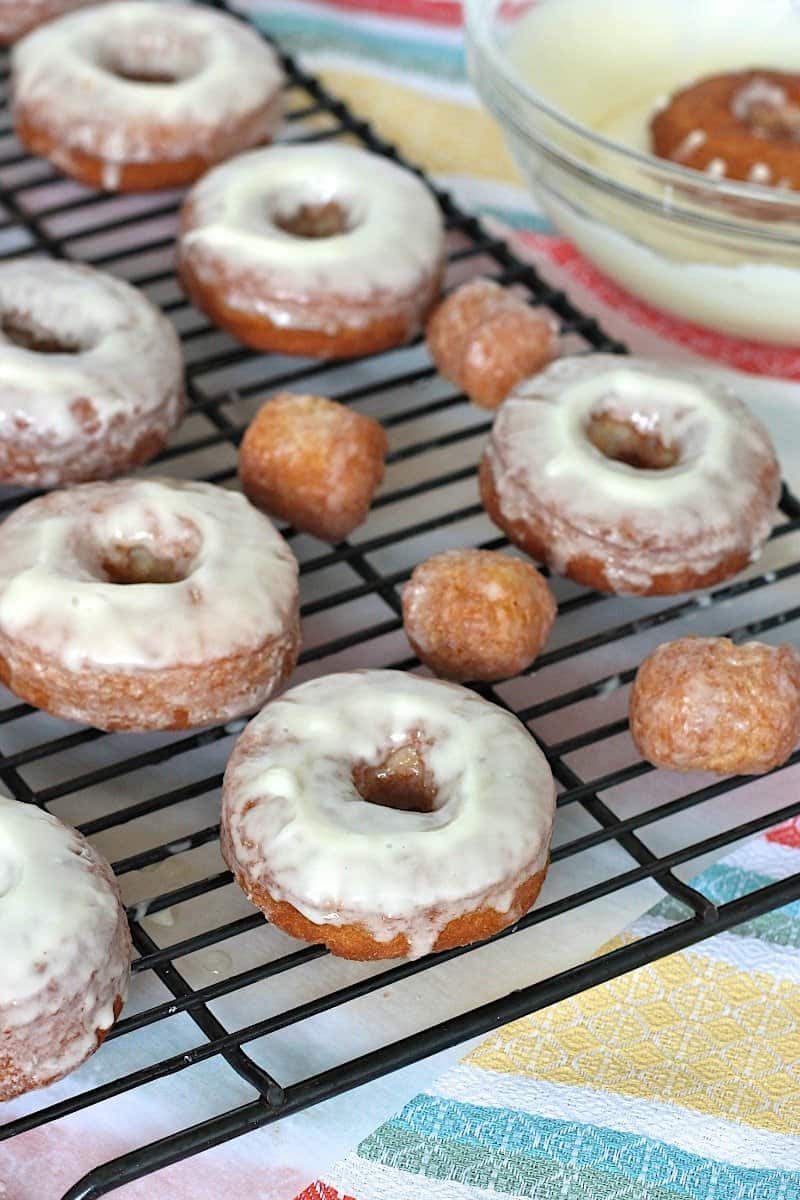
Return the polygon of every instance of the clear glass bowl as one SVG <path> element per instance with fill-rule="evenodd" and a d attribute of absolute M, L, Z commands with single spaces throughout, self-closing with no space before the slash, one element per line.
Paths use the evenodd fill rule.
<path fill-rule="evenodd" d="M 487 106 L 499 120 L 515 158 L 539 202 L 558 230 L 609 276 L 654 305 L 714 329 L 776 343 L 800 346 L 800 193 L 716 179 L 655 157 L 598 131 L 552 99 L 560 73 L 577 72 L 585 110 L 593 86 L 602 97 L 651 88 L 655 81 L 647 79 L 649 37 L 663 59 L 665 45 L 682 54 L 683 83 L 712 71 L 691 67 L 685 46 L 702 45 L 704 20 L 715 71 L 777 64 L 786 69 L 800 70 L 800 7 L 791 0 L 726 0 L 727 10 L 716 0 L 657 0 L 664 20 L 653 30 L 649 0 L 465 0 L 470 75 Z M 750 18 L 776 35 L 781 59 L 765 59 L 769 45 L 756 42 L 750 59 L 740 36 L 719 44 L 719 22 L 727 17 L 742 35 Z M 541 49 L 549 96 L 533 86 L 540 43 L 530 34 L 546 5 L 547 35 Z M 603 29 L 603 13 L 626 17 L 625 25 Z M 663 22 L 685 21 L 691 13 L 691 28 L 665 29 Z M 575 25 L 587 14 L 598 17 L 599 26 Z M 783 20 L 792 36 L 781 35 Z M 641 36 L 641 56 L 637 51 L 637 31 Z"/>

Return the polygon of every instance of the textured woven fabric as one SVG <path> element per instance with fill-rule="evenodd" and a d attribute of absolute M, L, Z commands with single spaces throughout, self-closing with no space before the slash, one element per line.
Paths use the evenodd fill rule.
<path fill-rule="evenodd" d="M 800 1200 L 800 904 L 795 903 L 499 1030 L 363 1142 L 329 1174 L 329 1184 L 313 1184 L 298 1200 L 409 1200 L 413 1197 L 484 1200 L 499 1196 L 557 1200 Z M 800 869 L 800 826 L 795 820 L 748 844 L 700 876 L 695 885 L 719 905 Z M 680 904 L 666 899 L 606 949 L 646 935 L 687 914 Z"/>

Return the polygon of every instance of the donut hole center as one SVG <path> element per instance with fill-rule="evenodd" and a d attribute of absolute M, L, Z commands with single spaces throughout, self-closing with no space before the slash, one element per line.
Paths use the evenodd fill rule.
<path fill-rule="evenodd" d="M 646 420 L 638 422 L 633 418 L 625 420 L 608 413 L 592 414 L 586 427 L 586 434 L 590 442 L 603 456 L 612 461 L 620 462 L 639 470 L 666 470 L 677 465 L 682 457 L 680 447 L 675 443 L 665 439 L 659 431 L 646 427 Z"/>
<path fill-rule="evenodd" d="M 431 772 L 427 765 L 419 742 L 412 740 L 396 748 L 378 764 L 358 763 L 353 769 L 353 782 L 361 798 L 368 803 L 405 812 L 430 813 L 437 810 L 438 792 Z"/>
<path fill-rule="evenodd" d="M 63 336 L 37 322 L 30 315 L 11 312 L 0 315 L 0 329 L 9 342 L 24 349 L 43 354 L 77 354 L 88 348 L 76 339 Z"/>
<path fill-rule="evenodd" d="M 117 43 L 104 45 L 100 58 L 103 68 L 117 78 L 127 82 L 156 85 L 177 84 L 197 74 L 203 66 L 203 56 L 200 44 L 194 39 L 166 32 L 158 33 L 147 30 L 136 30 L 131 34 Z"/>
<path fill-rule="evenodd" d="M 311 202 L 294 203 L 290 206 L 272 205 L 269 215 L 271 220 L 279 229 L 293 237 L 301 239 L 326 239 L 344 234 L 354 229 L 357 223 L 350 211 L 338 201 L 333 200 L 319 203 Z"/>
<path fill-rule="evenodd" d="M 123 541 L 103 546 L 99 554 L 98 568 L 105 581 L 118 585 L 153 584 L 171 584 L 181 582 L 190 576 L 200 549 L 200 537 L 196 530 L 187 528 L 185 537 L 169 545 L 159 545 L 157 541 L 127 543 Z"/>

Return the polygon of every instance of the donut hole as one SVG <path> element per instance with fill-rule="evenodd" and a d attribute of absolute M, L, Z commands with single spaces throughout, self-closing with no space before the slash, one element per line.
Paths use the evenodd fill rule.
<path fill-rule="evenodd" d="M 117 42 L 105 45 L 100 55 L 100 63 L 106 71 L 117 78 L 127 82 L 147 84 L 177 84 L 199 73 L 203 65 L 203 55 L 200 43 L 195 39 L 142 29 L 136 30 Z"/>
<path fill-rule="evenodd" d="M 590 417 L 585 432 L 590 442 L 605 458 L 642 470 L 665 470 L 677 465 L 681 457 L 680 447 L 673 442 L 665 441 L 659 432 L 639 425 L 633 420 L 624 420 L 606 413 L 595 413 Z"/>
<path fill-rule="evenodd" d="M 29 314 L 11 312 L 0 315 L 0 328 L 8 341 L 22 348 L 43 354 L 78 354 L 90 347 L 73 338 L 69 338 L 57 333 L 38 322 Z"/>
<path fill-rule="evenodd" d="M 121 585 L 146 584 L 170 584 L 180 582 L 188 578 L 192 570 L 200 548 L 200 536 L 195 532 L 179 544 L 163 548 L 140 543 L 130 544 L 120 543 L 103 547 L 99 557 L 99 569 L 106 582 Z"/>
<path fill-rule="evenodd" d="M 358 763 L 353 769 L 353 782 L 361 798 L 368 803 L 401 811 L 419 813 L 428 813 L 436 811 L 438 794 L 431 772 L 427 766 L 419 743 L 412 740 L 396 748 L 378 764 Z"/>
<path fill-rule="evenodd" d="M 300 203 L 285 208 L 278 205 L 272 205 L 269 215 L 272 223 L 285 233 L 300 239 L 322 239 L 338 236 L 351 231 L 358 224 L 350 211 L 337 201 L 328 201 L 320 203 Z"/>

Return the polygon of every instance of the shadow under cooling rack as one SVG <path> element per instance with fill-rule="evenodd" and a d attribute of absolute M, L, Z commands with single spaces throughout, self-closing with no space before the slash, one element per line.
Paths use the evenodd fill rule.
<path fill-rule="evenodd" d="M 627 691 L 641 657 L 663 638 L 691 632 L 780 640 L 799 617 L 800 503 L 785 489 L 779 522 L 759 564 L 733 581 L 692 597 L 636 599 L 601 596 L 554 578 L 560 611 L 552 639 L 531 672 L 480 692 L 517 713 L 546 751 L 561 793 L 552 869 L 537 909 L 489 943 L 390 966 L 335 961 L 320 947 L 302 946 L 267 925 L 232 884 L 218 851 L 219 788 L 226 759 L 243 721 L 185 736 L 108 735 L 58 722 L 0 692 L 0 781 L 20 800 L 41 805 L 79 826 L 113 861 L 127 903 L 136 954 L 131 999 L 105 1047 L 78 1074 L 49 1090 L 8 1105 L 0 1139 L 10 1139 L 100 1105 L 110 1117 L 139 1097 L 158 1122 L 158 1139 L 132 1148 L 74 1183 L 63 1200 L 87 1200 L 559 1000 L 800 897 L 800 876 L 764 884 L 721 902 L 686 880 L 726 847 L 800 812 L 779 772 L 761 781 L 668 775 L 637 759 L 626 727 Z M 186 358 L 190 414 L 169 447 L 148 471 L 234 484 L 238 441 L 263 396 L 283 387 L 325 393 L 381 419 L 390 437 L 387 477 L 366 527 L 333 549 L 286 529 L 300 564 L 304 649 L 296 679 L 353 666 L 417 667 L 402 633 L 400 590 L 416 562 L 433 551 L 463 545 L 506 547 L 476 501 L 475 467 L 490 420 L 436 375 L 421 343 L 358 362 L 324 363 L 253 354 L 210 326 L 182 297 L 172 269 L 178 193 L 112 197 L 88 191 L 21 152 L 6 109 L 0 117 L 0 257 L 42 253 L 93 263 L 128 278 L 162 306 L 181 333 Z M 558 316 L 563 353 L 621 352 L 625 349 L 439 190 L 449 238 L 448 288 L 480 272 L 513 284 Z M 396 151 L 288 58 L 291 92 L 283 138 L 296 142 L 348 138 L 397 159 Z M 661 898 L 661 918 L 653 932 L 592 959 L 592 914 L 637 887 L 643 910 Z M 584 960 L 555 974 L 541 967 L 543 926 L 555 942 L 565 921 L 588 928 Z M 208 1094 L 208 1111 L 186 1128 L 186 1098 Z M 0 489 L 0 512 L 10 511 L 31 494 Z M 398 1034 L 391 1044 L 376 1033 L 380 1009 Z M 477 978 L 483 1003 L 464 1008 Z"/>

